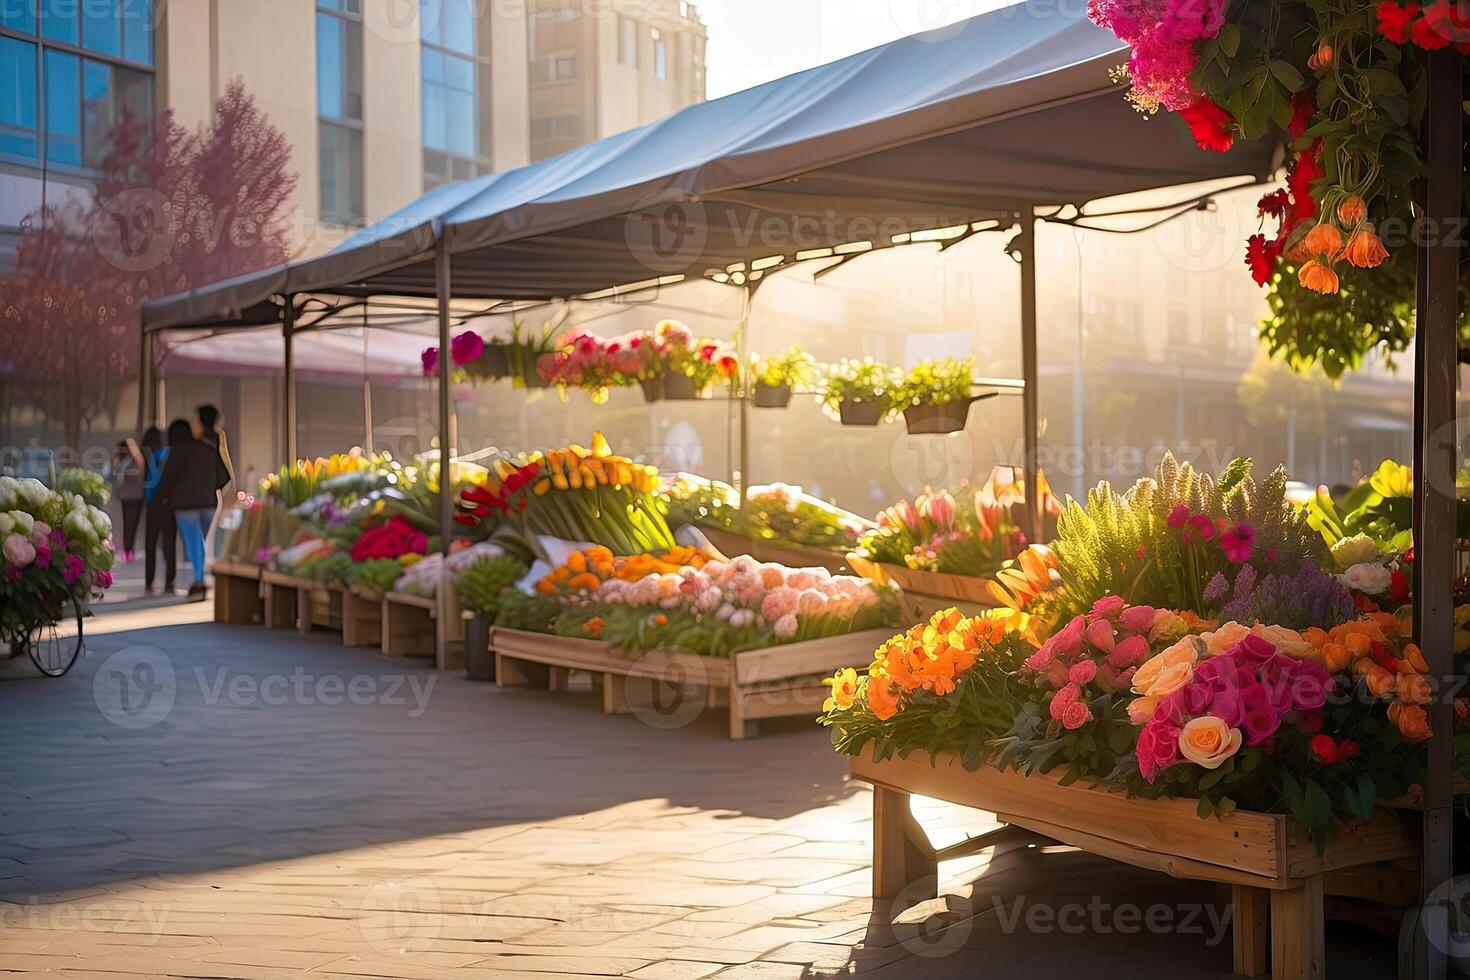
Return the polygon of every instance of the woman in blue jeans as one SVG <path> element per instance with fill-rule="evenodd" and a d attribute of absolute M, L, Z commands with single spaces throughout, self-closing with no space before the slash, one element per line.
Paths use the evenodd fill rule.
<path fill-rule="evenodd" d="M 178 418 L 168 428 L 168 457 L 154 497 L 167 504 L 173 513 L 185 554 L 194 572 L 194 581 L 189 590 L 190 595 L 203 598 L 205 594 L 206 555 L 204 541 L 214 514 L 217 490 L 228 481 L 228 474 L 217 450 L 208 443 L 195 439 L 189 422 Z"/>

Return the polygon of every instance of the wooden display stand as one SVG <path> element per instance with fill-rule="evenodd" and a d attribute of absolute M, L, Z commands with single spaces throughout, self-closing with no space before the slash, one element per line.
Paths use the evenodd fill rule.
<path fill-rule="evenodd" d="M 380 648 L 382 644 L 383 596 L 358 584 L 342 591 L 342 625 L 343 645 L 349 647 L 369 647 Z"/>
<path fill-rule="evenodd" d="M 968 773 L 952 755 L 933 759 L 917 751 L 908 759 L 892 758 L 875 763 L 869 754 L 851 759 L 852 776 L 874 786 L 874 899 L 904 898 L 908 905 L 937 896 L 937 861 L 975 852 L 984 836 L 936 852 L 909 811 L 909 796 L 915 794 L 992 812 L 1002 821 L 1103 857 L 1182 878 L 1216 882 L 1230 887 L 1233 898 L 1234 972 L 1245 977 L 1270 975 L 1276 980 L 1325 980 L 1323 896 L 1341 875 L 1345 885 L 1371 865 L 1413 859 L 1419 852 L 1419 838 L 1391 813 L 1381 810 L 1373 822 L 1339 829 L 1320 857 L 1301 826 L 1287 816 L 1241 811 L 1201 820 L 1194 800 L 1142 800 L 1079 785 L 1059 786 L 1057 778 L 984 768 Z"/>
<path fill-rule="evenodd" d="M 382 596 L 380 628 L 382 654 L 392 656 L 436 656 L 439 648 L 438 632 L 439 599 L 395 592 L 388 592 Z M 463 665 L 463 611 L 457 594 L 451 587 L 449 605 L 449 623 L 452 628 L 446 629 L 443 641 L 445 653 L 443 661 L 437 665 L 444 669 Z"/>
<path fill-rule="evenodd" d="M 244 562 L 216 561 L 210 570 L 214 578 L 214 621 L 221 624 L 246 625 L 265 621 L 261 590 L 261 566 Z"/>
<path fill-rule="evenodd" d="M 263 605 L 263 623 L 269 629 L 300 629 L 301 593 L 305 590 L 313 590 L 319 586 L 312 580 L 286 574 L 263 568 L 260 577 L 260 593 Z"/>
<path fill-rule="evenodd" d="M 739 653 L 729 659 L 655 650 L 633 657 L 614 650 L 606 643 L 496 627 L 491 632 L 491 645 L 495 653 L 497 685 L 503 688 L 530 684 L 524 663 L 544 664 L 550 668 L 549 688 L 564 691 L 570 671 L 585 671 L 600 679 L 605 714 L 636 713 L 651 708 L 655 683 L 705 689 L 705 702 L 686 717 L 691 722 L 703 707 L 729 707 L 729 738 L 736 740 L 757 736 L 760 719 L 791 716 L 815 717 L 829 691 L 819 681 L 841 667 L 867 666 L 876 647 L 891 637 L 892 630 L 881 629 Z M 677 728 L 686 714 L 682 698 L 678 705 L 658 715 Z"/>
<path fill-rule="evenodd" d="M 326 586 L 314 584 L 301 590 L 298 599 L 299 630 L 304 636 L 317 627 L 343 632 L 344 619 L 343 615 L 344 595 L 340 586 Z"/>
<path fill-rule="evenodd" d="M 910 569 L 906 567 L 872 561 L 857 554 L 848 554 L 848 562 L 857 574 L 877 584 L 899 588 L 901 605 L 906 618 L 912 621 L 925 621 L 937 612 L 953 607 L 965 615 L 974 615 L 996 606 L 987 590 L 985 578 Z"/>

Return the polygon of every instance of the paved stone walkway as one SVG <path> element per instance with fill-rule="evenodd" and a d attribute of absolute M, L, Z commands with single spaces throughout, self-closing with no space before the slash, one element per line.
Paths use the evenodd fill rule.
<path fill-rule="evenodd" d="M 652 729 L 633 717 L 602 717 L 590 694 L 495 690 L 421 665 L 342 648 L 330 633 L 307 637 L 203 623 L 208 606 L 109 612 L 93 625 L 90 655 L 62 680 L 41 680 L 26 662 L 0 662 L 0 971 L 92 976 L 243 977 L 492 977 L 787 978 L 824 976 L 1046 978 L 1085 971 L 1089 980 L 1228 977 L 1231 944 L 1211 906 L 1211 892 L 1058 848 L 1015 846 L 943 867 L 942 899 L 914 908 L 891 925 L 869 900 L 870 801 L 819 732 L 803 722 L 765 724 L 762 739 L 731 744 L 714 714 L 676 732 Z M 1332 976 L 1392 976 L 1392 946 L 1335 930 Z M 983 816 L 929 804 L 919 814 L 940 845 L 987 827 Z"/>

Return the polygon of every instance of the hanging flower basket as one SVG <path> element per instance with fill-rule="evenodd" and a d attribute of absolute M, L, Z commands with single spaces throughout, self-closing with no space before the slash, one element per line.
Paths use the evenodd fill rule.
<path fill-rule="evenodd" d="M 668 400 L 700 400 L 708 397 L 708 388 L 700 389 L 694 379 L 685 375 L 669 372 L 665 372 L 662 379 L 664 398 Z"/>
<path fill-rule="evenodd" d="M 839 416 L 841 424 L 849 426 L 876 426 L 883 418 L 888 407 L 881 401 L 858 399 L 844 399 L 839 404 Z"/>
<path fill-rule="evenodd" d="M 464 365 L 467 376 L 474 380 L 495 380 L 509 376 L 511 372 L 510 356 L 508 347 L 502 344 L 486 345 L 484 352 L 479 358 Z"/>
<path fill-rule="evenodd" d="M 639 383 L 647 403 L 656 403 L 665 399 L 665 392 L 664 375 L 660 374 L 653 377 L 641 379 Z"/>
<path fill-rule="evenodd" d="M 769 385 L 762 383 L 756 383 L 754 390 L 754 402 L 757 408 L 785 408 L 789 406 L 794 391 L 790 385 Z"/>
<path fill-rule="evenodd" d="M 523 362 L 520 372 L 520 376 L 523 386 L 528 389 L 541 389 L 550 387 L 550 383 L 540 375 L 534 361 Z"/>
<path fill-rule="evenodd" d="M 962 431 L 965 427 L 971 405 L 975 399 L 967 398 L 938 404 L 928 404 L 912 405 L 904 409 L 904 417 L 908 433 L 912 435 L 929 434 L 947 434 Z"/>

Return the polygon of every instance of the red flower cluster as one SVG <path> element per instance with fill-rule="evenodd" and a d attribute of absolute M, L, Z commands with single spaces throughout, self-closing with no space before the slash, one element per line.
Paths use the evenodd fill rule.
<path fill-rule="evenodd" d="M 396 559 L 405 554 L 423 554 L 427 552 L 428 537 L 426 533 L 417 529 L 402 516 L 395 516 L 382 525 L 365 530 L 353 546 L 350 553 L 353 560 L 358 562 L 376 559 Z"/>
<path fill-rule="evenodd" d="M 1202 98 L 1178 112 L 1180 118 L 1188 125 L 1192 135 L 1200 149 L 1216 152 L 1227 152 L 1233 144 L 1234 134 L 1230 127 L 1235 123 L 1233 114 L 1206 98 Z"/>
<path fill-rule="evenodd" d="M 1331 765 L 1341 761 L 1347 761 L 1357 758 L 1361 753 L 1361 749 L 1358 744 L 1350 739 L 1344 739 L 1339 742 L 1334 741 L 1330 735 L 1324 734 L 1317 734 L 1310 741 L 1310 750 L 1321 762 L 1327 765 Z"/>
<path fill-rule="evenodd" d="M 1258 213 L 1261 218 L 1274 217 L 1280 222 L 1276 236 L 1268 239 L 1263 232 L 1248 237 L 1245 261 L 1254 281 L 1262 287 L 1269 282 L 1295 230 L 1317 215 L 1318 205 L 1311 193 L 1311 184 L 1325 175 L 1321 161 L 1322 141 L 1318 139 L 1295 156 L 1287 177 L 1287 188 L 1274 191 L 1263 196 L 1258 203 Z M 1294 138 L 1299 138 L 1308 128 L 1315 109 L 1310 96 L 1299 94 L 1293 100 L 1293 115 L 1287 131 Z"/>
<path fill-rule="evenodd" d="M 1424 50 L 1439 50 L 1452 46 L 1459 54 L 1470 54 L 1470 13 L 1451 0 L 1442 0 L 1422 7 L 1416 3 L 1399 3 L 1386 0 L 1379 3 L 1376 12 L 1377 28 L 1380 35 L 1396 44 L 1412 44 Z"/>
<path fill-rule="evenodd" d="M 455 521 L 465 525 L 476 525 L 496 512 L 509 513 L 513 510 L 525 511 L 529 505 L 524 492 L 541 474 L 541 463 L 532 462 L 511 471 L 502 482 L 497 492 L 485 486 L 468 486 L 461 491 Z"/>

